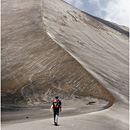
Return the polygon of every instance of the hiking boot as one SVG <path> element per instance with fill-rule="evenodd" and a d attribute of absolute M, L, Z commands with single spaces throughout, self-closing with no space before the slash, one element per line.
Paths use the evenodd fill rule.
<path fill-rule="evenodd" d="M 55 122 L 55 126 L 58 126 L 57 122 L 56 124 Z"/>

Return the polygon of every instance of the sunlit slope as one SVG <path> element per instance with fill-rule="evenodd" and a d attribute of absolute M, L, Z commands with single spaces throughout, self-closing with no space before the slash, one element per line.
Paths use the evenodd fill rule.
<path fill-rule="evenodd" d="M 128 94 L 129 90 L 128 86 L 129 82 L 129 59 L 129 53 L 128 37 L 129 35 L 128 28 L 118 25 L 90 15 L 83 12 L 67 4 L 61 0 L 44 0 L 43 20 L 46 26 L 47 31 L 50 36 L 71 55 L 88 71 L 111 92 L 116 98 L 116 100 L 128 106 Z"/>
<path fill-rule="evenodd" d="M 114 103 L 114 98 L 108 90 L 107 90 L 86 70 L 67 52 L 56 43 L 53 39 L 48 36 L 46 28 L 43 21 L 43 10 L 44 10 L 42 2 L 39 0 L 36 2 L 35 0 L 23 1 L 19 1 L 15 2 L 14 0 L 10 1 L 6 1 L 2 0 L 2 42 L 1 46 L 2 50 L 2 73 L 1 77 L 2 85 L 1 87 L 2 91 L 2 104 L 8 104 L 17 103 L 21 104 L 25 103 L 30 104 L 38 104 L 45 101 L 50 101 L 55 94 L 59 94 L 62 99 L 67 98 L 73 98 L 77 96 L 91 96 L 103 99 L 109 101 L 109 107 Z"/>

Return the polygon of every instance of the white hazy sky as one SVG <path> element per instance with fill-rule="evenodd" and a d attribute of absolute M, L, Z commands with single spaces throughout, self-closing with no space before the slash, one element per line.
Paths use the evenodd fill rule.
<path fill-rule="evenodd" d="M 129 0 L 63 0 L 70 4 L 83 11 L 92 15 L 99 17 L 103 19 L 105 19 L 118 24 L 120 25 L 124 25 L 128 27 L 129 27 Z"/>

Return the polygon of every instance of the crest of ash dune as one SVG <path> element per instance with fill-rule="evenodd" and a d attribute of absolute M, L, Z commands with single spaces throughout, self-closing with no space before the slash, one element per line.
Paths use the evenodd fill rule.
<path fill-rule="evenodd" d="M 2 105 L 11 104 L 39 104 L 43 102 L 50 101 L 56 93 L 63 99 L 71 99 L 77 97 L 85 98 L 90 96 L 95 98 L 102 99 L 109 102 L 106 107 L 108 108 L 114 104 L 113 108 L 118 108 L 126 112 L 123 116 L 127 121 L 128 103 L 128 36 L 129 34 L 127 28 L 115 24 L 92 16 L 83 12 L 82 12 L 60 0 L 43 0 L 33 1 L 20 0 L 16 2 L 14 0 L 8 1 L 2 0 L 2 46 L 1 44 L 2 51 L 2 88 Z"/>

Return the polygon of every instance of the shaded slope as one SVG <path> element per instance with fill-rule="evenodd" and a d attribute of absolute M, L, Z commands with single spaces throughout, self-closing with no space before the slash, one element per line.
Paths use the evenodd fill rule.
<path fill-rule="evenodd" d="M 15 1 L 3 1 L 2 2 L 2 104 L 13 104 L 11 103 L 20 104 L 26 103 L 30 105 L 35 104 L 39 104 L 45 101 L 50 101 L 53 96 L 58 93 L 63 99 L 68 98 L 72 98 L 76 96 L 92 96 L 106 100 L 110 102 L 109 105 L 110 107 L 114 101 L 114 97 L 88 72 L 70 55 L 63 49 L 52 40 L 46 33 L 45 26 L 42 21 L 42 16 L 43 10 L 42 3 L 40 0 L 36 2 L 35 0 L 29 1 L 18 1 L 16 4 Z"/>

